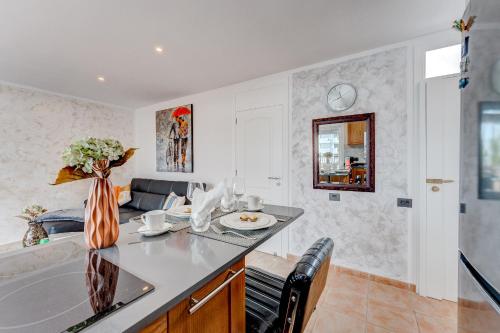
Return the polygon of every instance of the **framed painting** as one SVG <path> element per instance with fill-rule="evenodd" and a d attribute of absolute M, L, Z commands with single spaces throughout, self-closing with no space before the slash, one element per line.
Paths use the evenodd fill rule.
<path fill-rule="evenodd" d="M 188 104 L 155 112 L 156 114 L 156 170 L 162 172 L 176 172 L 191 173 L 194 171 L 193 164 L 193 104 Z"/>

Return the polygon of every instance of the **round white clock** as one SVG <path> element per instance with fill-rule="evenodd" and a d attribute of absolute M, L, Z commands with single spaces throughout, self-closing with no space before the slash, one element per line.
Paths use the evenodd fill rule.
<path fill-rule="evenodd" d="M 355 102 L 357 97 L 357 93 L 355 87 L 350 84 L 345 83 L 341 83 L 336 85 L 332 87 L 328 94 L 327 99 L 328 105 L 335 111 L 344 111 L 350 108 Z"/>

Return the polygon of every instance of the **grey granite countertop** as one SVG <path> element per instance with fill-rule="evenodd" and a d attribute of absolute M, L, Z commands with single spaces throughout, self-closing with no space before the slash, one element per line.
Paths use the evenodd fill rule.
<path fill-rule="evenodd" d="M 118 266 L 155 286 L 154 290 L 141 298 L 104 318 L 86 329 L 85 332 L 114 332 L 135 331 L 146 326 L 181 301 L 263 243 L 266 239 L 261 240 L 249 248 L 234 245 L 193 234 L 187 233 L 187 229 L 177 232 L 151 238 L 145 238 L 134 232 L 141 225 L 131 222 L 120 226 L 120 237 L 115 247 L 101 250 L 101 255 Z M 267 213 L 293 217 L 288 221 L 282 224 L 282 230 L 303 214 L 303 210 L 298 208 L 267 205 L 263 211 Z M 84 244 L 83 233 L 57 242 L 71 241 Z M 51 246 L 47 244 L 40 247 Z M 6 254 L 0 256 L 5 258 Z"/>

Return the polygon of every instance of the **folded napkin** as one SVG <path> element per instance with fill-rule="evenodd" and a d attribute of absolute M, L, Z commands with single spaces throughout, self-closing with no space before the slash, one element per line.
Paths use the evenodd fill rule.
<path fill-rule="evenodd" d="M 203 222 L 209 215 L 211 211 L 220 201 L 224 193 L 224 185 L 221 181 L 216 187 L 209 191 L 205 192 L 197 188 L 195 190 L 193 194 L 192 207 L 191 219 L 195 225 L 197 221 Z"/>
<path fill-rule="evenodd" d="M 221 203 L 220 204 L 222 209 L 227 211 L 232 210 L 235 203 L 233 198 L 233 194 L 231 190 L 231 185 L 227 179 L 224 179 L 224 194 L 222 197 Z"/>

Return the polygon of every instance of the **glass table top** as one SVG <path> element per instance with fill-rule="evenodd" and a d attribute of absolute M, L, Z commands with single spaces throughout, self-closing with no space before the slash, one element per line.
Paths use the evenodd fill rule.
<path fill-rule="evenodd" d="M 25 251 L 2 259 L 0 265 L 0 332 L 78 332 L 154 289 L 154 286 L 131 274 L 101 256 L 99 251 L 86 249 L 73 242 L 65 242 L 53 246 L 41 248 L 37 251 Z"/>

